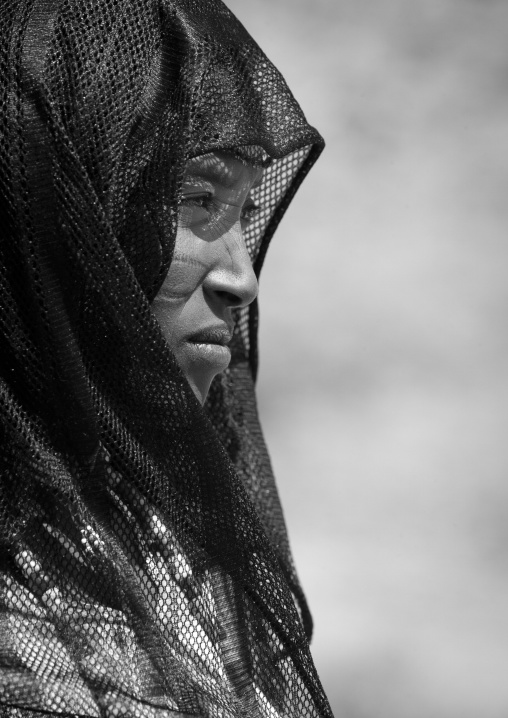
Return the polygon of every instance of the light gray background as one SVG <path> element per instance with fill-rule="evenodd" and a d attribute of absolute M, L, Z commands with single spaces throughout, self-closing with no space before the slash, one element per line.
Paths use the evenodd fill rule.
<path fill-rule="evenodd" d="M 497 0 L 227 0 L 232 8 L 284 75 L 310 120 L 326 136 L 327 149 L 303 186 L 276 235 L 261 280 L 261 369 L 259 387 L 261 413 L 282 495 L 299 572 L 315 618 L 314 656 L 337 718 L 506 718 L 508 714 L 508 332 L 508 1 Z"/>

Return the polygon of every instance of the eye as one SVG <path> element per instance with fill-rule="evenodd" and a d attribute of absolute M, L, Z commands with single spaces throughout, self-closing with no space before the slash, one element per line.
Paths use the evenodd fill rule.
<path fill-rule="evenodd" d="M 201 225 L 209 222 L 214 210 L 214 200 L 212 192 L 201 190 L 184 190 L 181 200 L 180 209 L 180 221 L 183 226 L 189 226 Z"/>
<path fill-rule="evenodd" d="M 255 203 L 251 198 L 248 198 L 247 203 L 243 206 L 240 217 L 243 224 L 249 225 L 259 214 L 260 210 L 260 206 Z"/>
<path fill-rule="evenodd" d="M 182 197 L 181 204 L 186 206 L 193 207 L 197 207 L 209 210 L 212 205 L 213 196 L 211 192 L 184 192 Z"/>

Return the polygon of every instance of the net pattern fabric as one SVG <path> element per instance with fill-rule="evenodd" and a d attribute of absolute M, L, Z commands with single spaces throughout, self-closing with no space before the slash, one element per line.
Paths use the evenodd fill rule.
<path fill-rule="evenodd" d="M 263 208 L 245 236 L 255 269 L 259 275 L 270 239 L 298 187 L 321 150 L 322 138 L 307 122 L 279 73 L 224 5 L 216 0 L 14 0 L 0 5 L 0 582 L 0 716 L 14 718 L 41 715 L 159 718 L 178 715 L 275 718 L 331 716 L 309 652 L 310 616 L 293 566 L 283 516 L 257 414 L 254 387 L 257 364 L 257 305 L 239 311 L 231 365 L 213 384 L 206 406 L 201 409 L 157 325 L 149 306 L 166 275 L 174 247 L 183 170 L 189 158 L 219 149 L 267 166 L 254 200 Z"/>

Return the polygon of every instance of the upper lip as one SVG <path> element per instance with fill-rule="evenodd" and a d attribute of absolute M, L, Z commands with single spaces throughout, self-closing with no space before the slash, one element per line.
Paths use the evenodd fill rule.
<path fill-rule="evenodd" d="M 194 343 L 217 344 L 225 346 L 231 341 L 233 334 L 233 328 L 223 325 L 218 325 L 204 328 L 193 334 L 188 337 L 187 341 Z"/>

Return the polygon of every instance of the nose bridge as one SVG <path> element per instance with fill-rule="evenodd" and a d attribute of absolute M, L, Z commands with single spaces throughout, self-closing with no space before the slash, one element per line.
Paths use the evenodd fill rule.
<path fill-rule="evenodd" d="M 221 236 L 218 261 L 213 272 L 209 275 L 214 290 L 230 295 L 230 303 L 236 307 L 248 306 L 256 297 L 258 292 L 258 283 L 252 264 L 251 258 L 244 239 L 240 221 L 237 221 Z"/>

